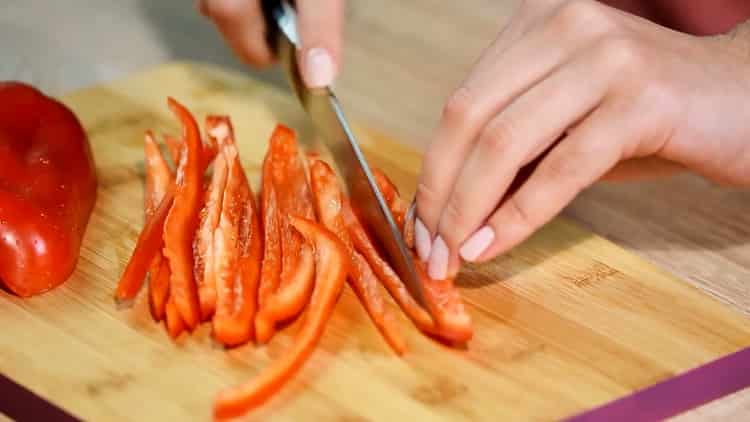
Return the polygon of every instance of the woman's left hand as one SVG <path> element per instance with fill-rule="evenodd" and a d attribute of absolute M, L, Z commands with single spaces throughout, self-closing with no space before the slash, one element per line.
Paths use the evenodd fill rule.
<path fill-rule="evenodd" d="M 638 177 L 686 168 L 722 183 L 750 186 L 750 51 L 737 43 L 749 41 L 747 34 L 701 38 L 679 33 L 591 0 L 527 0 L 446 104 L 434 138 L 426 153 L 417 191 L 416 247 L 422 260 L 429 261 L 429 276 L 439 279 L 455 275 L 461 265 L 459 256 L 468 261 L 486 261 L 518 244 L 560 212 L 583 189 L 603 177 Z M 517 190 L 507 191 L 523 166 L 539 162 Z"/>

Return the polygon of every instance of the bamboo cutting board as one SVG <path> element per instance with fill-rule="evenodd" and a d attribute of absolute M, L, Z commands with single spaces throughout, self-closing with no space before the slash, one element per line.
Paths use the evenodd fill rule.
<path fill-rule="evenodd" d="M 524 244 L 491 263 L 466 269 L 457 279 L 476 325 L 476 335 L 466 350 L 450 350 L 421 336 L 404 317 L 399 320 L 410 350 L 400 359 L 386 346 L 349 290 L 343 295 L 316 352 L 293 381 L 265 407 L 248 417 L 252 420 L 556 420 L 599 405 L 750 345 L 750 322 L 704 294 L 629 253 L 563 219 L 556 219 Z M 216 68 L 184 63 L 163 66 L 111 84 L 72 93 L 63 99 L 80 117 L 90 136 L 100 179 L 99 196 L 75 275 L 56 291 L 25 301 L 2 293 L 0 300 L 0 370 L 12 379 L 86 420 L 209 420 L 213 398 L 219 389 L 251 378 L 289 345 L 294 325 L 263 347 L 246 346 L 227 352 L 212 344 L 207 325 L 192 335 L 171 342 L 161 326 L 151 321 L 143 293 L 132 309 L 117 310 L 111 297 L 143 223 L 143 131 L 178 133 L 179 127 L 165 105 L 168 94 L 187 105 L 202 120 L 207 112 L 232 115 L 242 158 L 254 189 L 258 188 L 259 168 L 273 126 L 281 121 L 310 139 L 311 133 L 305 116 L 292 97 L 269 86 Z M 372 163 L 392 176 L 406 197 L 412 197 L 420 156 L 369 130 L 356 130 Z"/>

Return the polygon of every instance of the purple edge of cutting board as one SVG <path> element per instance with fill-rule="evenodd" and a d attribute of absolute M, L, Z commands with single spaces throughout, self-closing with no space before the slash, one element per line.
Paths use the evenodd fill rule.
<path fill-rule="evenodd" d="M 567 422 L 607 421 L 612 422 L 639 420 L 639 422 L 658 421 L 678 414 L 733 393 L 750 386 L 750 348 L 745 348 L 669 379 L 565 420 Z M 77 419 L 63 410 L 8 378 L 0 374 L 0 412 L 16 420 L 36 420 L 59 421 L 77 421 Z"/>
<path fill-rule="evenodd" d="M 750 386 L 750 347 L 748 347 L 631 394 L 565 420 L 565 422 L 579 422 L 602 421 L 615 422 L 636 420 L 640 422 L 659 421 L 682 413 Z"/>

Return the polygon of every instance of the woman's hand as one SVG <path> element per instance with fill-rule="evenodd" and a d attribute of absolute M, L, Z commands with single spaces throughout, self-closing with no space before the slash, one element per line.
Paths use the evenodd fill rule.
<path fill-rule="evenodd" d="M 584 188 L 604 177 L 631 178 L 687 168 L 721 183 L 750 186 L 750 32 L 741 29 L 728 36 L 700 38 L 673 31 L 591 0 L 527 0 L 447 103 L 425 157 L 417 192 L 416 242 L 420 257 L 428 262 L 430 276 L 439 279 L 456 274 L 462 257 L 465 261 L 486 261 L 518 244 L 561 211 Z M 508 190 L 521 168 L 533 163 L 529 176 L 515 189 Z"/>
<path fill-rule="evenodd" d="M 341 62 L 342 35 L 344 8 L 344 0 L 298 0 L 295 4 L 298 16 L 297 23 L 302 46 L 298 51 L 298 60 L 305 83 L 310 87 L 323 87 L 331 84 L 338 73 Z M 266 29 L 260 0 L 198 0 L 198 7 L 202 14 L 213 20 L 227 41 L 239 57 L 249 64 L 260 67 L 267 66 L 275 60 L 266 42 Z"/>

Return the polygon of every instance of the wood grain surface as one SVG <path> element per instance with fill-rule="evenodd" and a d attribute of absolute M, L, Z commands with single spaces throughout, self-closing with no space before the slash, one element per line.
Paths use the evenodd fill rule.
<path fill-rule="evenodd" d="M 476 324 L 476 336 L 466 350 L 449 350 L 426 339 L 401 318 L 410 349 L 404 359 L 393 356 L 349 291 L 342 297 L 318 350 L 295 380 L 250 420 L 311 420 L 555 420 L 605 402 L 750 345 L 750 320 L 698 290 L 565 218 L 558 218 L 521 246 L 489 264 L 465 269 L 458 281 Z M 165 420 L 208 419 L 214 394 L 221 388 L 250 378 L 288 346 L 293 326 L 265 347 L 247 346 L 227 352 L 212 345 L 207 328 L 173 343 L 151 319 L 143 296 L 132 309 L 116 309 L 111 297 L 143 221 L 143 131 L 149 128 L 174 133 L 179 129 L 166 107 L 166 95 L 177 97 L 202 118 L 207 113 L 224 113 L 233 116 L 243 161 L 253 186 L 257 190 L 260 164 L 271 129 L 279 120 L 298 130 L 306 140 L 314 141 L 302 110 L 288 95 L 262 83 L 211 67 L 175 63 L 114 83 L 75 92 L 63 98 L 81 118 L 91 138 L 100 177 L 99 196 L 76 274 L 62 288 L 28 301 L 0 295 L 0 371 L 70 411 L 89 420 Z M 420 154 L 374 131 L 360 127 L 356 129 L 372 162 L 391 174 L 406 196 L 412 195 Z"/>

